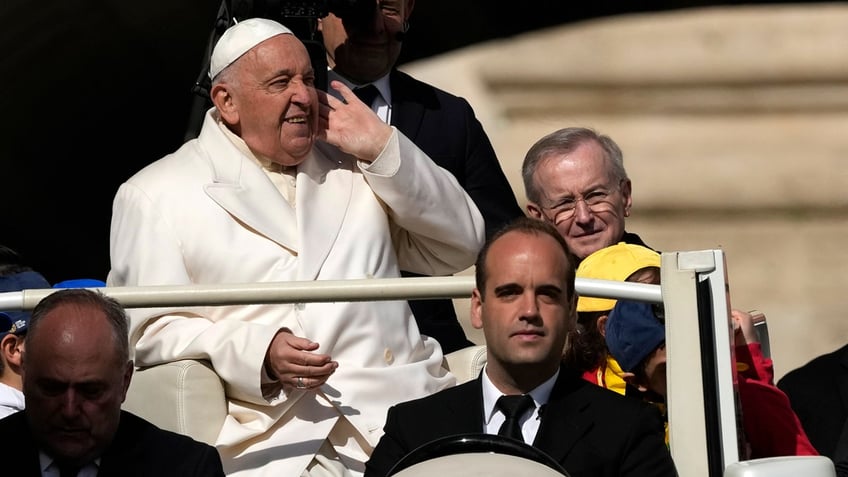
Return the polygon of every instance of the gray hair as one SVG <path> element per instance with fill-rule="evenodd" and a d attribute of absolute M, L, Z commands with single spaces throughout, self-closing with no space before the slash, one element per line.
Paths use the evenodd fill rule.
<path fill-rule="evenodd" d="M 585 142 L 593 141 L 599 144 L 604 151 L 610 170 L 611 178 L 617 181 L 628 179 L 623 163 L 623 155 L 621 149 L 610 137 L 598 133 L 592 129 L 581 127 L 568 127 L 553 132 L 539 139 L 526 153 L 522 166 L 522 177 L 524 184 L 526 197 L 529 202 L 540 203 L 542 192 L 535 182 L 535 173 L 541 161 L 552 154 L 564 155 L 572 152 Z"/>

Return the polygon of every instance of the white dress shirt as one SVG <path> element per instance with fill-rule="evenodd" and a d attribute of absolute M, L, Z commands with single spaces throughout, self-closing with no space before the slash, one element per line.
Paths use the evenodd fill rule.
<path fill-rule="evenodd" d="M 559 373 L 559 369 L 553 376 L 528 393 L 533 398 L 535 407 L 530 415 L 526 413 L 520 420 L 524 441 L 529 444 L 533 443 L 539 428 L 540 422 L 539 410 L 548 400 Z M 485 434 L 497 434 L 505 419 L 504 414 L 496 409 L 495 405 L 499 397 L 505 395 L 489 380 L 485 367 L 482 376 L 482 386 Z"/>

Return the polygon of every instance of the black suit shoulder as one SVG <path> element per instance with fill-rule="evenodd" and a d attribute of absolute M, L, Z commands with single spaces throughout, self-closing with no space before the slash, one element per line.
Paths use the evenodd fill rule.
<path fill-rule="evenodd" d="M 396 88 L 402 91 L 402 97 L 406 100 L 414 99 L 415 101 L 420 102 L 425 108 L 436 110 L 444 108 L 446 104 L 451 105 L 463 105 L 464 108 L 471 110 L 471 106 L 465 99 L 430 84 L 417 79 L 402 71 L 398 70 L 393 70 L 391 78 L 393 95 Z"/>
<path fill-rule="evenodd" d="M 820 382 L 832 385 L 833 379 L 824 379 L 839 373 L 841 367 L 848 373 L 848 368 L 844 367 L 843 363 L 848 359 L 848 344 L 836 350 L 816 357 L 805 364 L 788 372 L 778 381 L 778 385 L 781 389 L 799 386 L 806 387 Z"/>
<path fill-rule="evenodd" d="M 121 410 L 121 420 L 115 438 L 102 456 L 98 477 L 184 477 L 188 476 L 203 477 L 225 477 L 219 454 L 214 447 L 183 435 L 161 429 L 139 417 Z M 0 436 L 15 436 L 16 458 L 4 463 L 3 471 L 18 477 L 40 477 L 39 450 L 31 434 L 25 410 L 0 419 Z"/>
<path fill-rule="evenodd" d="M 573 477 L 594 476 L 647 476 L 668 477 L 676 475 L 676 469 L 664 440 L 664 424 L 659 410 L 654 406 L 641 400 L 623 396 L 582 379 L 577 372 L 563 367 L 545 409 L 540 409 L 541 423 L 534 445 L 558 461 Z"/>
<path fill-rule="evenodd" d="M 18 477 L 41 477 L 41 473 L 37 447 L 34 442 L 29 431 L 26 415 L 23 410 L 0 419 L 0 436 L 14 448 L 15 459 L 4 459 L 2 466 L 3 475 L 12 475 Z"/>
<path fill-rule="evenodd" d="M 113 442 L 102 458 L 99 477 L 113 476 L 146 475 L 156 475 L 156 477 L 179 476 L 224 476 L 223 469 L 219 453 L 213 446 L 196 440 L 190 437 L 160 428 L 146 420 L 126 411 L 122 411 L 120 426 Z"/>
<path fill-rule="evenodd" d="M 389 408 L 383 435 L 366 464 L 365 477 L 382 477 L 387 475 L 394 465 L 410 452 L 434 440 L 453 435 L 483 432 L 481 384 L 479 379 L 442 390 L 431 395 L 410 401 L 400 403 Z"/>
<path fill-rule="evenodd" d="M 394 70 L 390 78 L 393 104 L 392 123 L 440 166 L 452 173 L 469 194 L 484 216 L 488 235 L 512 219 L 524 215 L 502 168 L 491 143 L 472 107 L 466 99 L 419 80 L 399 70 Z"/>
<path fill-rule="evenodd" d="M 848 344 L 834 351 L 818 356 L 807 363 L 785 374 L 777 383 L 777 387 L 783 391 L 789 399 L 791 407 L 798 417 L 810 441 L 820 454 L 833 458 L 845 426 L 848 425 Z"/>

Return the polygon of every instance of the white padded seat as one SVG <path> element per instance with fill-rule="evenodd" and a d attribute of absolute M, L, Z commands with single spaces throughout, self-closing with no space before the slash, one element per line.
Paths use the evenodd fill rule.
<path fill-rule="evenodd" d="M 227 407 L 223 383 L 207 361 L 183 360 L 135 370 L 123 409 L 133 413 L 150 421 L 161 428 L 189 436 L 206 443 L 214 444 L 227 414 Z"/>
<path fill-rule="evenodd" d="M 148 420 L 161 428 L 187 435 L 213 445 L 227 415 L 227 406 L 223 383 L 207 361 L 183 360 L 139 369 L 134 374 L 122 408 Z M 486 348 L 482 344 L 459 350 L 445 356 L 444 366 L 456 375 L 458 383 L 466 382 L 478 376 L 486 361 Z"/>

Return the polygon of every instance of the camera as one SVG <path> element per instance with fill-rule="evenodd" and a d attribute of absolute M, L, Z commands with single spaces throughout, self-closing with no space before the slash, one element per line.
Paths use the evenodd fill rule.
<path fill-rule="evenodd" d="M 317 35 L 317 20 L 326 16 L 331 13 L 340 18 L 347 23 L 355 23 L 372 20 L 376 6 L 376 0 L 231 0 L 230 12 L 232 16 L 239 19 L 244 18 L 259 17 L 271 19 L 279 22 L 291 29 L 301 41 L 315 40 Z"/>

